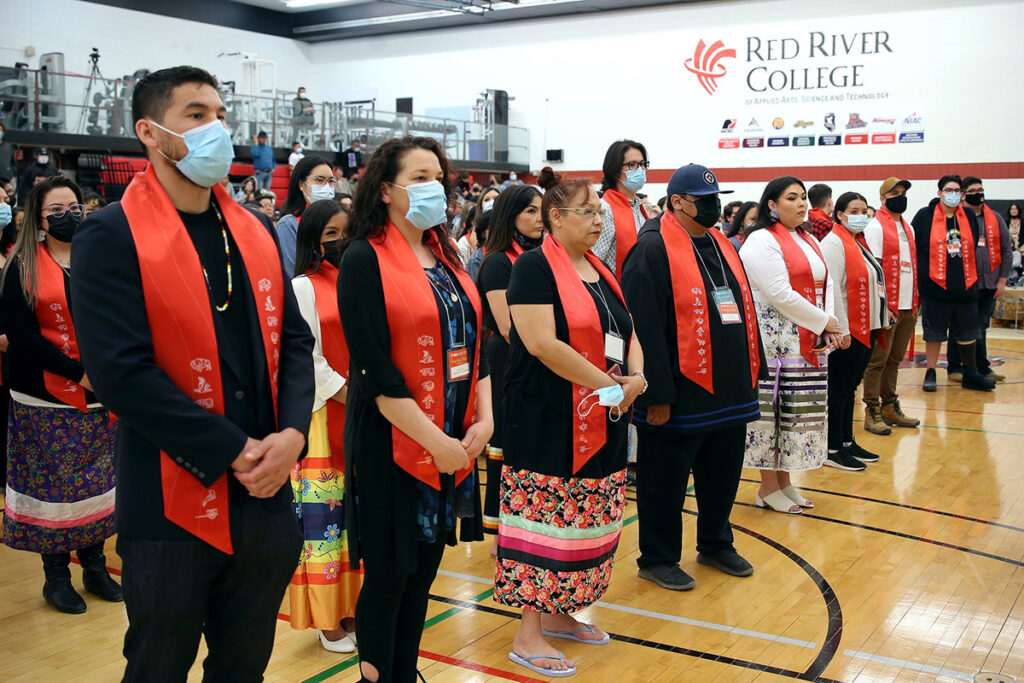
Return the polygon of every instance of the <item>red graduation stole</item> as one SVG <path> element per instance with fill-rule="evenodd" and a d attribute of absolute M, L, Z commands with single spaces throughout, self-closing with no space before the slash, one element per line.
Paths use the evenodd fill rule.
<path fill-rule="evenodd" d="M 541 248 L 554 276 L 557 293 L 562 305 L 569 331 L 569 345 L 602 372 L 606 371 L 604 351 L 604 334 L 596 304 L 573 265 L 565 249 L 553 235 L 548 235 Z M 593 409 L 584 417 L 580 417 L 580 405 L 592 391 L 587 387 L 573 384 L 573 473 L 578 472 L 589 459 L 603 447 L 607 439 L 604 410 Z M 625 307 L 625 301 L 618 282 L 611 272 L 598 258 L 588 251 L 584 256 L 607 283 Z M 629 340 L 625 340 L 628 356 Z"/>
<path fill-rule="evenodd" d="M 661 235 L 665 243 L 668 258 L 677 332 L 677 344 L 680 373 L 713 395 L 712 350 L 707 296 L 702 275 L 698 267 L 693 242 L 671 211 L 665 211 L 660 218 Z M 714 240 L 738 283 L 741 291 L 744 321 L 746 328 L 752 386 L 756 386 L 760 365 L 758 325 L 750 288 L 738 254 L 720 230 L 710 229 L 706 232 Z"/>
<path fill-rule="evenodd" d="M 338 269 L 332 264 L 322 260 L 318 269 L 307 276 L 314 290 L 315 306 L 320 323 L 321 337 L 321 349 L 324 357 L 332 368 L 348 380 L 349 372 L 349 353 L 342 329 L 338 304 L 337 286 Z M 328 434 L 332 460 L 339 469 L 343 469 L 343 434 L 345 419 L 345 405 L 331 398 L 326 401 Z"/>
<path fill-rule="evenodd" d="M 838 236 L 843 245 L 847 280 L 848 321 L 852 337 L 870 349 L 870 298 L 876 294 L 869 291 L 868 265 L 864 262 L 863 252 L 856 246 L 859 244 L 868 249 L 863 233 L 854 236 L 845 226 L 834 224 L 831 232 Z"/>
<path fill-rule="evenodd" d="M 510 262 L 513 267 L 519 256 L 525 253 L 521 245 L 514 239 L 513 239 L 509 248 L 504 251 Z"/>
<path fill-rule="evenodd" d="M 35 313 L 40 325 L 40 330 L 44 339 L 65 355 L 76 360 L 80 358 L 74 327 L 72 323 L 64 282 L 64 274 L 62 269 L 52 256 L 45 244 L 39 244 L 37 248 L 38 277 Z M 48 392 L 59 401 L 83 411 L 87 410 L 86 390 L 79 383 L 48 371 L 43 371 L 44 384 Z"/>
<path fill-rule="evenodd" d="M 445 381 L 440 317 L 433 289 L 409 243 L 396 226 L 389 221 L 384 227 L 381 236 L 369 240 L 377 255 L 391 340 L 391 359 L 402 375 L 416 403 L 439 429 L 443 429 L 444 396 L 443 391 Z M 392 425 L 393 459 L 406 472 L 435 489 L 440 490 L 440 474 L 427 450 L 421 445 L 396 427 Z M 447 260 L 433 231 L 427 231 L 426 237 L 433 252 L 457 277 L 474 310 L 477 331 L 481 329 L 481 303 L 476 286 L 462 267 Z M 478 375 L 474 366 L 470 371 L 470 394 L 463 426 L 467 430 L 476 420 L 476 395 Z M 472 461 L 469 467 L 456 473 L 456 484 L 461 483 L 475 467 Z M 475 344 L 475 359 L 479 362 L 480 338 L 478 333 Z"/>
<path fill-rule="evenodd" d="M 156 364 L 165 371 L 177 388 L 210 413 L 224 414 L 224 398 L 212 306 L 201 263 L 175 207 L 150 166 L 133 178 L 121 201 L 136 248 Z M 242 257 L 255 300 L 276 416 L 280 351 L 281 314 L 284 303 L 284 278 L 275 242 L 255 217 L 232 200 L 218 183 L 211 190 Z M 164 513 L 168 520 L 225 553 L 232 554 L 228 507 L 228 471 L 208 488 L 162 451 L 160 459 Z M 236 299 L 232 305 L 247 305 L 244 300 Z"/>
<path fill-rule="evenodd" d="M 945 290 L 947 287 L 947 241 L 946 218 L 941 201 L 935 205 L 929 238 L 929 251 L 930 255 L 929 272 L 929 278 Z M 970 288 L 977 280 L 977 274 L 974 262 L 974 251 L 975 245 L 973 235 L 965 212 L 962 206 L 958 205 L 954 214 L 960 231 L 961 251 L 965 281 L 965 288 Z"/>
<path fill-rule="evenodd" d="M 982 207 L 983 211 L 984 227 L 986 244 L 988 251 L 991 271 L 997 271 L 1002 262 L 1001 247 L 1001 238 L 997 216 L 988 206 L 983 204 Z"/>
<path fill-rule="evenodd" d="M 895 219 L 883 206 L 876 213 L 876 217 L 882 228 L 883 234 L 883 242 L 882 257 L 880 261 L 885 278 L 887 306 L 898 317 L 899 309 L 899 291 L 901 272 L 899 240 Z M 919 303 L 916 262 L 916 248 L 915 237 L 909 225 L 901 216 L 901 224 L 908 241 L 911 266 L 911 277 L 913 284 L 912 309 L 916 312 Z"/>
<path fill-rule="evenodd" d="M 777 222 L 766 229 L 774 236 L 782 250 L 789 274 L 792 289 L 817 308 L 815 285 L 811 264 L 791 233 Z M 812 330 L 797 326 L 800 342 L 800 351 L 802 356 L 815 367 L 820 367 L 817 354 L 813 351 L 817 336 Z M 826 263 L 815 240 L 800 228 L 793 232 L 810 245 L 822 264 Z M 823 284 L 823 299 L 828 280 L 827 265 Z"/>
<path fill-rule="evenodd" d="M 611 207 L 615 228 L 616 268 L 616 278 L 621 280 L 623 264 L 626 257 L 632 247 L 636 244 L 638 232 L 636 227 L 634 214 L 629 199 L 622 193 L 615 189 L 607 189 L 602 197 Z M 641 203 L 640 209 L 643 216 L 648 219 L 647 213 Z"/>

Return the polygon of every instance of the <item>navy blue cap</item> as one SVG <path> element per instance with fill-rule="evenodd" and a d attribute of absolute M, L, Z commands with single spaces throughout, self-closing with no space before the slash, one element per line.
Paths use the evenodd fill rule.
<path fill-rule="evenodd" d="M 667 188 L 667 196 L 680 195 L 687 195 L 702 196 L 716 193 L 723 194 L 733 193 L 731 190 L 720 190 L 718 185 L 717 178 L 711 170 L 704 166 L 696 164 L 689 164 L 676 170 L 670 178 Z"/>

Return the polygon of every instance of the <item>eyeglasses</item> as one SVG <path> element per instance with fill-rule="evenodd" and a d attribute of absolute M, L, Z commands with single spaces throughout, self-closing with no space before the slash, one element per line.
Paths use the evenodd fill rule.
<path fill-rule="evenodd" d="M 75 203 L 69 205 L 66 207 L 58 204 L 50 205 L 44 208 L 50 213 L 46 215 L 58 218 L 63 217 L 68 211 L 74 216 L 80 216 L 83 214 L 85 207 L 81 204 Z"/>
<path fill-rule="evenodd" d="M 592 207 L 585 207 L 581 208 L 577 207 L 554 207 L 560 210 L 569 211 L 580 215 L 587 219 L 592 219 L 596 216 L 604 217 L 606 214 L 604 207 L 595 209 Z"/>
<path fill-rule="evenodd" d="M 316 176 L 307 178 L 307 183 L 311 185 L 321 186 L 328 185 L 335 187 L 337 184 L 337 180 L 333 177 Z"/>
<path fill-rule="evenodd" d="M 984 190 L 976 190 L 974 191 L 965 191 L 964 194 L 969 195 L 979 195 L 984 196 Z"/>
<path fill-rule="evenodd" d="M 623 164 L 623 165 L 627 170 L 632 171 L 636 170 L 639 168 L 648 169 L 650 165 L 650 161 L 631 161 Z"/>

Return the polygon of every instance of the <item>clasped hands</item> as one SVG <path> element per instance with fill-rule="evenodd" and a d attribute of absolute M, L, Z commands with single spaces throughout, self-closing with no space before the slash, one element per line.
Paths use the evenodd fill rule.
<path fill-rule="evenodd" d="M 251 495 L 257 498 L 271 498 L 288 481 L 293 468 L 305 444 L 305 437 L 295 428 L 287 428 L 279 432 L 273 433 L 260 440 L 248 438 L 244 448 L 231 465 L 237 480 L 242 483 Z"/>
<path fill-rule="evenodd" d="M 491 437 L 494 429 L 493 420 L 475 422 L 468 428 L 464 437 L 460 440 L 440 434 L 436 444 L 432 444 L 427 450 L 432 457 L 433 463 L 440 473 L 449 474 L 468 468 L 472 462 L 482 451 Z"/>

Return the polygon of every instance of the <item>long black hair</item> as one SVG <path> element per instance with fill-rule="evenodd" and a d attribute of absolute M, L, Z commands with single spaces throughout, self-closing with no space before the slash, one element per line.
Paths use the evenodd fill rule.
<path fill-rule="evenodd" d="M 296 239 L 295 267 L 294 276 L 315 272 L 320 267 L 321 259 L 320 246 L 321 238 L 327 223 L 338 214 L 350 215 L 348 211 L 341 203 L 334 200 L 318 200 L 307 207 L 299 224 Z"/>
<path fill-rule="evenodd" d="M 744 233 L 745 225 L 745 217 L 751 208 L 757 208 L 758 204 L 752 201 L 742 202 L 735 212 L 729 226 L 726 236 L 731 237 L 738 236 Z"/>
<path fill-rule="evenodd" d="M 640 151 L 643 157 L 644 161 L 648 161 L 647 151 L 643 144 L 629 139 L 615 141 L 607 150 L 602 166 L 603 176 L 601 186 L 602 191 L 616 188 L 621 174 L 626 152 L 630 149 L 636 149 Z"/>
<path fill-rule="evenodd" d="M 529 185 L 512 185 L 501 193 L 492 208 L 488 234 L 485 246 L 485 261 L 490 255 L 504 252 L 511 247 L 516 230 L 515 223 L 518 215 L 528 208 L 534 198 L 542 196 L 540 192 L 534 187 Z"/>
<path fill-rule="evenodd" d="M 1018 211 L 1018 216 L 1015 218 L 1020 218 L 1024 222 L 1024 207 L 1018 202 L 1011 202 L 1007 207 L 1005 217 L 1006 222 L 1008 223 L 1012 217 L 1010 211 L 1011 207 L 1017 207 Z"/>
<path fill-rule="evenodd" d="M 392 183 L 400 171 L 402 157 L 408 152 L 417 149 L 423 149 L 436 154 L 443 176 L 441 180 L 446 197 L 450 197 L 454 189 L 449 161 L 440 143 L 432 137 L 406 137 L 387 140 L 375 150 L 367 163 L 357 187 L 348 232 L 341 245 L 342 251 L 356 239 L 379 237 L 388 221 L 388 205 L 383 202 L 381 192 L 385 183 Z M 461 269 L 461 260 L 448 231 L 447 224 L 441 224 L 424 231 L 424 240 L 431 231 L 438 240 L 445 258 L 452 267 Z"/>
<path fill-rule="evenodd" d="M 771 225 L 778 220 L 771 217 L 771 210 L 768 205 L 769 200 L 777 202 L 785 190 L 792 185 L 796 184 L 806 191 L 804 184 L 801 180 L 793 176 L 783 176 L 772 179 L 766 186 L 758 205 L 758 215 L 754 227 L 749 231 L 751 232 Z"/>
<path fill-rule="evenodd" d="M 834 203 L 834 210 L 831 218 L 833 222 L 837 224 L 841 223 L 838 218 L 838 214 L 841 210 L 845 214 L 848 206 L 851 202 L 858 199 L 862 201 L 867 205 L 867 201 L 865 197 L 856 192 L 848 191 L 839 196 Z"/>
<path fill-rule="evenodd" d="M 307 180 L 314 168 L 322 164 L 326 165 L 333 170 L 333 165 L 327 160 L 321 157 L 313 156 L 304 156 L 293 169 L 290 178 L 286 197 L 281 210 L 282 215 L 291 214 L 297 217 L 301 216 L 307 205 L 307 200 L 300 187 L 300 183 Z"/>

